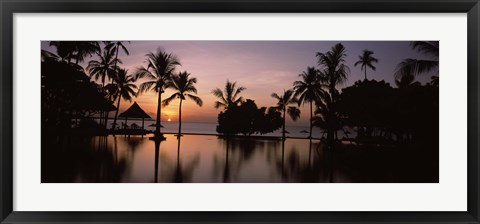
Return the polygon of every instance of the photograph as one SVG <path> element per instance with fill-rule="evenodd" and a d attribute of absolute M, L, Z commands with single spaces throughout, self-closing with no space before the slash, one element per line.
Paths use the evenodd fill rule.
<path fill-rule="evenodd" d="M 176 40 L 41 40 L 41 183 L 287 183 L 439 183 L 439 40 L 369 41 L 339 40 Z"/>

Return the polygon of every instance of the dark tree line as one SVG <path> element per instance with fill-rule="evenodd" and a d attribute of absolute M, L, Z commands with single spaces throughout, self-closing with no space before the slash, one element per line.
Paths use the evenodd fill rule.
<path fill-rule="evenodd" d="M 438 138 L 439 98 L 438 87 L 430 84 L 424 85 L 415 84 L 402 88 L 393 88 L 387 83 L 383 81 L 367 80 L 362 81 L 358 81 L 352 86 L 342 89 L 337 106 L 341 118 L 342 124 L 357 128 L 358 135 L 357 140 L 361 142 L 376 142 L 389 141 L 404 142 L 433 141 Z"/>
<path fill-rule="evenodd" d="M 51 132 L 58 133 L 67 133 L 72 127 L 72 121 L 77 119 L 81 120 L 104 111 L 110 111 L 115 109 L 115 108 L 98 85 L 90 81 L 90 79 L 79 66 L 64 61 L 48 60 L 44 60 L 41 66 L 42 116 L 42 128 L 49 133 Z M 82 124 L 92 127 L 93 123 L 83 120 Z"/>
<path fill-rule="evenodd" d="M 378 143 L 387 141 L 400 143 L 411 142 L 435 142 L 438 138 L 438 122 L 439 107 L 438 76 L 433 76 L 432 81 L 424 85 L 415 81 L 415 76 L 434 71 L 438 68 L 438 42 L 420 41 L 411 42 L 412 49 L 432 58 L 431 60 L 406 59 L 399 63 L 393 72 L 397 88 L 393 88 L 388 82 L 367 79 L 367 69 L 376 70 L 375 64 L 380 61 L 373 56 L 373 51 L 365 49 L 354 66 L 360 65 L 365 77 L 351 86 L 341 89 L 337 89 L 340 85 L 346 82 L 350 73 L 350 68 L 346 65 L 347 49 L 340 43 L 335 44 L 328 52 L 317 52 L 318 67 L 309 67 L 299 75 L 300 80 L 293 82 L 293 89 L 285 90 L 283 96 L 273 92 L 272 96 L 278 101 L 277 105 L 269 109 L 268 113 L 276 111 L 282 117 L 278 119 L 283 125 L 283 133 L 281 137 L 285 138 L 285 121 L 287 113 L 294 122 L 300 117 L 300 111 L 297 106 L 308 104 L 310 111 L 310 129 L 309 138 L 312 138 L 312 126 L 320 127 L 326 134 L 327 144 L 333 146 L 338 137 L 337 132 L 342 131 L 345 126 L 355 127 L 357 131 L 356 141 L 366 143 Z M 215 108 L 224 107 L 225 111 L 219 112 L 217 132 L 228 135 L 240 134 L 249 135 L 253 133 L 258 133 L 262 134 L 254 121 L 260 119 L 257 110 L 252 100 L 244 101 L 239 94 L 247 88 L 237 87 L 235 82 L 228 81 L 224 90 L 216 89 L 212 93 L 221 100 L 215 103 Z M 271 132 L 278 129 L 275 122 L 265 123 L 266 127 L 263 133 Z"/>
<path fill-rule="evenodd" d="M 273 108 L 268 109 L 265 107 L 258 108 L 253 100 L 248 99 L 237 106 L 232 106 L 221 112 L 218 116 L 217 132 L 229 136 L 238 134 L 249 135 L 256 133 L 257 134 L 266 134 L 278 130 L 282 126 L 283 120 L 280 113 Z"/>

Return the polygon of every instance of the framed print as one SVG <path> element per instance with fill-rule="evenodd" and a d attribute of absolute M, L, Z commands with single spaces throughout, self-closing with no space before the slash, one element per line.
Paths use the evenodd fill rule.
<path fill-rule="evenodd" d="M 342 1 L 338 2 L 318 1 L 301 2 L 285 1 L 234 2 L 211 1 L 156 1 L 136 2 L 128 1 L 2 1 L 1 78 L 2 90 L 1 223 L 79 222 L 92 223 L 197 223 L 226 222 L 251 223 L 423 222 L 479 223 L 478 150 L 478 39 L 479 1 Z"/>

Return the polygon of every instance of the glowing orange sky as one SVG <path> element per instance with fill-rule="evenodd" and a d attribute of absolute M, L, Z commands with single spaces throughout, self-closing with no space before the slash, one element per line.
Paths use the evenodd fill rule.
<path fill-rule="evenodd" d="M 241 95 L 246 99 L 253 99 L 259 107 L 267 107 L 274 106 L 276 102 L 270 95 L 274 92 L 282 94 L 283 90 L 292 88 L 292 83 L 298 79 L 298 75 L 309 66 L 316 66 L 315 52 L 326 52 L 339 41 L 134 41 L 125 44 L 131 53 L 127 57 L 123 52 L 119 52 L 119 58 L 124 62 L 120 66 L 129 70 L 132 74 L 138 66 L 145 66 L 145 54 L 156 51 L 159 47 L 178 56 L 182 64 L 176 71 L 186 71 L 198 79 L 197 87 L 198 93 L 204 103 L 203 107 L 198 106 L 190 100 L 184 101 L 182 108 L 182 120 L 188 122 L 216 122 L 220 110 L 213 107 L 214 103 L 217 99 L 210 92 L 217 87 L 223 89 L 227 79 L 247 88 Z M 379 59 L 376 71 L 367 70 L 368 79 L 384 80 L 393 86 L 393 72 L 397 64 L 406 58 L 424 58 L 410 48 L 408 41 L 340 41 L 347 49 L 347 63 L 351 71 L 346 86 L 364 78 L 363 71 L 353 65 L 365 48 L 374 51 L 374 57 Z M 139 96 L 131 102 L 121 101 L 120 112 L 127 109 L 135 100 L 152 118 L 156 118 L 157 96 L 153 91 Z M 178 101 L 173 101 L 170 105 L 162 109 L 162 122 L 169 118 L 173 121 L 178 121 Z M 301 107 L 301 119 L 293 124 L 289 119 L 288 124 L 299 125 L 308 125 L 309 113 L 307 105 Z M 42 41 L 42 49 L 55 52 L 54 48 L 48 46 L 48 42 Z M 429 80 L 431 75 L 419 76 L 419 81 L 424 82 Z M 162 96 L 163 100 L 172 94 L 172 90 L 167 90 Z M 81 64 L 85 68 L 90 58 Z M 139 80 L 136 84 L 140 84 L 143 80 Z"/>

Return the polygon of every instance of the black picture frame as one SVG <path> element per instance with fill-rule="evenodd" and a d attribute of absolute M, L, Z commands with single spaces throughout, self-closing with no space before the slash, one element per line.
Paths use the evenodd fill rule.
<path fill-rule="evenodd" d="M 327 0 L 241 0 L 221 1 L 217 0 L 89 0 L 0 0 L 1 16 L 1 40 L 0 44 L 1 54 L 0 67 L 2 72 L 0 77 L 1 89 L 1 126 L 0 207 L 0 223 L 198 223 L 355 223 L 360 222 L 369 223 L 373 222 L 388 223 L 480 223 L 479 188 L 479 165 L 478 131 L 479 93 L 478 88 L 480 84 L 478 77 L 480 73 L 479 48 L 480 5 L 478 0 L 339 0 L 335 1 Z M 336 13 L 468 13 L 468 160 L 468 212 L 462 212 L 25 212 L 13 211 L 13 132 L 13 33 L 13 13 L 82 13 L 142 13 L 165 12 L 196 13 L 311 13 L 315 12 Z"/>

